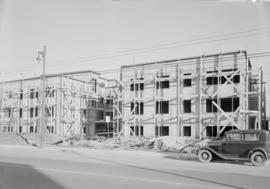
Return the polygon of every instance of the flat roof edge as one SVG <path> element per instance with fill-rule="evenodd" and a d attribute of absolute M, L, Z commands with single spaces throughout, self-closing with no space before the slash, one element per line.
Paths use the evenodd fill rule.
<path fill-rule="evenodd" d="M 61 76 L 66 76 L 70 75 L 77 74 L 92 73 L 97 75 L 101 75 L 101 73 L 90 70 L 86 70 L 84 71 L 80 71 L 68 72 L 60 73 L 50 74 L 46 74 L 46 77 L 49 78 Z M 23 79 L 18 79 L 12 80 L 1 82 L 0 83 L 1 84 L 6 84 L 18 82 L 23 81 L 27 81 L 32 80 L 39 79 L 42 77 L 40 76 L 38 77 L 31 77 Z"/>
<path fill-rule="evenodd" d="M 202 57 L 211 57 L 219 55 L 226 55 L 237 54 L 244 53 L 246 58 L 247 58 L 247 51 L 245 50 L 239 50 L 237 51 L 233 51 L 222 53 L 209 54 L 205 55 L 195 56 L 180 58 L 168 60 L 160 61 L 155 61 L 146 63 L 142 63 L 130 65 L 125 65 L 121 66 L 121 69 L 128 68 L 136 66 L 144 66 L 156 64 L 169 63 L 171 62 L 182 61 L 188 60 L 195 59 Z"/>

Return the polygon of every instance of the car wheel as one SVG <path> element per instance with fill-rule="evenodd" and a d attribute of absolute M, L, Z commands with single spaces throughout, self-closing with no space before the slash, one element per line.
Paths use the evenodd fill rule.
<path fill-rule="evenodd" d="M 201 162 L 207 163 L 211 161 L 212 159 L 212 155 L 210 151 L 206 150 L 200 150 L 198 154 L 198 157 Z"/>
<path fill-rule="evenodd" d="M 252 164 L 255 166 L 261 166 L 265 164 L 266 163 L 266 159 L 263 153 L 261 152 L 257 152 L 259 151 L 255 152 L 252 154 L 250 159 Z"/>

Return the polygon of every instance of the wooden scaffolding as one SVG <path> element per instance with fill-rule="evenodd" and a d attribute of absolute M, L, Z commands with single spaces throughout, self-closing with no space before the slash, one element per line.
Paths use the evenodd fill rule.
<path fill-rule="evenodd" d="M 246 51 L 233 52 L 179 59 L 153 63 L 139 64 L 135 64 L 131 66 L 125 66 L 121 67 L 121 81 L 122 94 L 119 100 L 123 106 L 121 111 L 118 112 L 121 118 L 125 135 L 131 134 L 141 136 L 143 127 L 151 127 L 152 133 L 152 137 L 161 135 L 160 126 L 169 125 L 174 131 L 167 134 L 175 136 L 185 136 L 184 131 L 184 126 L 193 124 L 193 136 L 197 138 L 206 137 L 206 129 L 210 126 L 215 126 L 217 134 L 221 133 L 230 127 L 240 129 L 261 129 L 263 120 L 262 115 L 265 110 L 262 106 L 263 97 L 262 82 L 263 84 L 262 70 L 253 70 Z M 156 103 L 164 100 L 168 101 L 170 105 L 170 111 L 175 111 L 175 113 L 170 112 L 166 114 L 161 113 L 163 103 Z M 232 111 L 223 110 L 224 102 L 231 97 L 232 107 Z M 187 97 L 186 93 L 187 89 L 184 85 L 188 79 L 191 87 L 195 91 Z M 185 113 L 184 108 L 185 101 L 190 101 L 192 106 L 190 114 Z M 214 112 L 207 113 L 205 109 L 209 100 L 211 100 Z M 165 81 L 169 81 L 170 94 L 168 95 L 168 89 L 162 89 L 161 84 Z M 139 111 L 146 111 L 145 108 L 152 113 L 145 115 Z M 227 95 L 223 95 L 227 90 L 230 91 Z M 214 81 L 209 81 L 210 77 Z M 153 91 L 149 93 L 149 88 Z M 253 104 L 249 104 L 252 100 Z M 228 61 L 231 64 L 227 65 Z"/>

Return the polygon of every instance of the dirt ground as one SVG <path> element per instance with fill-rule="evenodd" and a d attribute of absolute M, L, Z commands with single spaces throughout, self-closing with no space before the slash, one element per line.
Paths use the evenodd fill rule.
<path fill-rule="evenodd" d="M 87 140 L 79 136 L 74 136 L 66 138 L 51 134 L 46 133 L 44 136 L 43 146 L 70 147 L 80 147 L 92 149 L 123 150 L 151 151 L 168 152 L 186 153 L 191 154 L 195 154 L 198 149 L 206 144 L 208 140 L 197 140 L 185 137 L 173 137 L 169 136 L 153 138 L 137 137 L 130 136 L 126 137 L 120 137 L 107 139 L 103 137 L 96 137 L 92 140 Z M 6 134 L 2 133 L 0 136 L 0 144 L 21 145 L 40 146 L 40 134 L 36 133 L 16 134 Z"/>

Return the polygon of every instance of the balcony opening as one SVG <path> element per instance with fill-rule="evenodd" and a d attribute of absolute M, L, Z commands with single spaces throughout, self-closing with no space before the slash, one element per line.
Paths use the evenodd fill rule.
<path fill-rule="evenodd" d="M 192 79 L 184 79 L 183 82 L 183 86 L 186 87 L 190 87 L 192 83 L 191 80 Z"/>
<path fill-rule="evenodd" d="M 19 117 L 22 118 L 23 113 L 22 108 L 20 108 L 19 113 Z"/>
<path fill-rule="evenodd" d="M 20 90 L 20 100 L 24 99 L 23 98 L 23 90 Z"/>
<path fill-rule="evenodd" d="M 217 112 L 217 108 L 213 103 L 213 102 L 217 103 L 217 99 L 206 99 L 206 112 L 208 113 Z"/>
<path fill-rule="evenodd" d="M 142 135 L 143 137 L 144 131 L 144 127 L 142 126 L 140 126 L 140 132 L 139 130 L 139 126 L 134 126 L 136 127 L 132 126 L 129 128 L 131 129 L 132 133 L 131 131 L 130 134 L 131 136 L 133 131 L 133 134 L 134 132 L 135 136 L 139 136 L 139 132 L 141 137 Z"/>
<path fill-rule="evenodd" d="M 237 97 L 233 98 L 221 98 L 221 104 L 220 102 L 221 109 L 225 112 L 232 112 L 236 111 L 239 106 L 239 98 Z"/>
<path fill-rule="evenodd" d="M 34 115 L 34 108 L 32 106 L 30 109 L 30 117 L 32 118 Z"/>
<path fill-rule="evenodd" d="M 34 89 L 30 89 L 30 99 L 34 99 L 35 95 L 35 90 Z"/>
<path fill-rule="evenodd" d="M 35 117 L 37 117 L 39 112 L 39 108 L 37 107 L 35 107 Z"/>
<path fill-rule="evenodd" d="M 209 85 L 214 85 L 218 84 L 218 77 L 207 77 L 206 80 L 206 84 Z"/>
<path fill-rule="evenodd" d="M 138 103 L 140 102 L 137 102 L 135 103 L 136 105 L 134 112 L 133 110 L 135 105 L 134 104 L 134 102 L 132 102 L 131 105 L 131 111 L 130 109 L 131 113 L 133 111 L 133 113 L 137 114 L 136 115 L 140 114 L 141 116 L 144 112 L 144 103 L 142 102 Z"/>
<path fill-rule="evenodd" d="M 191 100 L 184 100 L 183 103 L 183 109 L 184 113 L 191 113 Z"/>
<path fill-rule="evenodd" d="M 103 121 L 104 119 L 104 111 L 102 110 L 97 110 L 96 113 L 96 120 L 99 121 Z"/>
<path fill-rule="evenodd" d="M 191 126 L 184 126 L 183 129 L 183 136 L 189 136 L 187 137 L 191 136 Z"/>
<path fill-rule="evenodd" d="M 217 136 L 217 126 L 206 126 L 206 136 L 209 137 L 213 137 Z"/>
<path fill-rule="evenodd" d="M 169 101 L 156 101 L 156 114 L 168 114 L 169 112 Z"/>
<path fill-rule="evenodd" d="M 156 137 L 161 136 L 169 136 L 169 126 L 156 126 L 155 129 L 155 135 Z"/>
<path fill-rule="evenodd" d="M 140 90 L 144 90 L 144 83 L 135 83 L 137 84 L 132 83 L 131 85 L 130 83 L 130 90 L 133 91 L 134 91 L 134 87 L 135 85 L 135 89 L 136 91 Z"/>
<path fill-rule="evenodd" d="M 156 82 L 156 89 L 162 89 L 169 88 L 170 87 L 170 83 L 169 80 L 163 80 L 165 81 L 160 81 Z"/>
<path fill-rule="evenodd" d="M 228 80 L 223 76 L 219 77 L 219 78 L 215 76 L 211 77 L 213 76 L 209 77 L 207 77 L 206 80 L 206 84 L 209 85 L 215 85 L 219 83 L 219 81 L 222 85 L 223 84 Z M 231 78 L 231 81 L 236 84 L 239 83 L 240 83 L 240 75 L 234 75 L 233 78 Z M 227 75 L 228 78 L 230 78 L 231 76 L 232 75 Z M 229 82 L 228 84 L 230 84 Z"/>
<path fill-rule="evenodd" d="M 34 127 L 32 126 L 30 126 L 30 133 L 33 133 L 34 131 Z"/>

